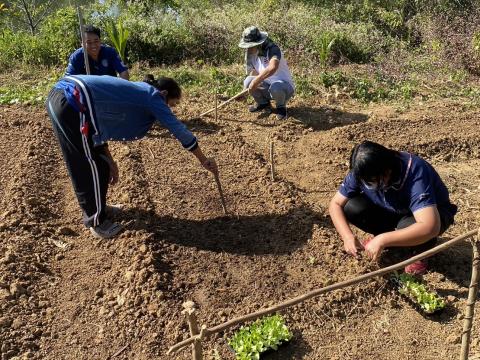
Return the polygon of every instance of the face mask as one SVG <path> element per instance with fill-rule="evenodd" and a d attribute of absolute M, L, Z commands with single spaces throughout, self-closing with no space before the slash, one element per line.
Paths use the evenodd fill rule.
<path fill-rule="evenodd" d="M 385 184 L 382 178 L 377 181 L 373 181 L 369 182 L 362 180 L 361 181 L 363 185 L 363 186 L 369 190 L 376 191 L 383 191 L 383 192 L 387 191 L 390 187 Z"/>

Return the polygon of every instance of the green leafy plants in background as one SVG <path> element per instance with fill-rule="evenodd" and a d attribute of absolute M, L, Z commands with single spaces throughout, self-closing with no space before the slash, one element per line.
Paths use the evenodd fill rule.
<path fill-rule="evenodd" d="M 425 285 L 420 282 L 420 281 L 410 274 L 403 273 L 395 276 L 400 285 L 400 293 L 406 296 L 419 305 L 424 312 L 428 314 L 432 314 L 440 310 L 444 309 L 446 304 L 443 298 L 439 297 L 436 293 L 428 291 Z"/>
<path fill-rule="evenodd" d="M 123 22 L 120 17 L 117 24 L 112 20 L 108 22 L 105 28 L 109 38 L 115 48 L 123 61 L 126 62 L 126 44 L 129 37 L 129 29 L 125 28 Z"/>
<path fill-rule="evenodd" d="M 236 359 L 243 360 L 259 359 L 261 353 L 262 353 L 269 349 L 277 350 L 279 345 L 290 340 L 293 336 L 287 327 L 283 318 L 281 315 L 272 315 L 274 316 L 265 317 L 256 321 L 248 327 L 241 327 L 228 341 L 229 345 L 232 347 L 236 354 Z"/>

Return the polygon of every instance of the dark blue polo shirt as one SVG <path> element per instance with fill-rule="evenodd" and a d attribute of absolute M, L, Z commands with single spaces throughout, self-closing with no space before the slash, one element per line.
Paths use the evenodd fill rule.
<path fill-rule="evenodd" d="M 98 61 L 94 61 L 90 56 L 89 60 L 91 75 L 104 75 L 117 76 L 117 73 L 121 73 L 129 69 L 124 64 L 117 52 L 114 48 L 102 44 L 99 54 Z M 86 74 L 83 48 L 79 48 L 70 56 L 68 65 L 66 70 L 65 75 L 77 75 Z"/>
<path fill-rule="evenodd" d="M 415 155 L 401 151 L 400 155 L 402 166 L 400 178 L 397 183 L 392 186 L 385 191 L 381 189 L 372 189 L 366 186 L 363 182 L 359 180 L 350 172 L 345 178 L 338 191 L 344 196 L 350 199 L 362 193 L 371 201 L 375 204 L 387 210 L 398 214 L 405 215 L 430 206 L 436 206 L 440 212 L 453 218 L 457 211 L 457 207 L 450 202 L 448 190 L 438 174 L 432 166 L 425 160 Z"/>

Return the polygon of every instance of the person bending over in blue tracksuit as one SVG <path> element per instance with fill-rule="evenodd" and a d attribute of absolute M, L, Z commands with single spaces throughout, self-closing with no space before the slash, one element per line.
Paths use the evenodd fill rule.
<path fill-rule="evenodd" d="M 450 202 L 448 190 L 436 171 L 427 161 L 413 154 L 392 150 L 373 142 L 365 141 L 353 148 L 350 159 L 350 170 L 330 203 L 329 210 L 333 223 L 344 243 L 345 252 L 355 256 L 363 247 L 369 256 L 376 260 L 384 248 L 408 247 L 413 255 L 427 250 L 435 245 L 438 237 L 454 222 L 457 207 Z M 421 260 L 406 267 L 405 272 L 418 275 L 427 272 L 427 260 Z M 361 243 L 350 230 L 349 223 L 368 233 L 373 234 L 373 238 Z"/>
<path fill-rule="evenodd" d="M 149 74 L 143 82 L 133 82 L 110 76 L 75 75 L 65 77 L 56 84 L 49 94 L 46 103 L 47 110 L 60 145 L 67 168 L 80 206 L 83 212 L 84 223 L 95 236 L 103 238 L 113 237 L 121 231 L 121 225 L 111 222 L 105 215 L 107 190 L 109 184 L 115 184 L 118 180 L 118 168 L 108 149 L 108 141 L 129 141 L 143 138 L 156 121 L 171 132 L 187 150 L 195 155 L 203 167 L 215 174 L 219 173 L 214 158 L 207 158 L 200 149 L 196 138 L 173 114 L 170 107 L 175 106 L 181 97 L 181 89 L 173 79 L 163 78 L 156 80 Z"/>

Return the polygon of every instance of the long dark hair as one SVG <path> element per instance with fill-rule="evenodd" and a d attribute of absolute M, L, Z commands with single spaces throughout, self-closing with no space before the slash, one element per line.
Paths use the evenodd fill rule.
<path fill-rule="evenodd" d="M 166 98 L 167 102 L 169 99 L 180 99 L 182 95 L 182 92 L 180 87 L 174 79 L 166 77 L 161 77 L 156 80 L 152 74 L 147 74 L 142 82 L 145 82 L 154 87 L 158 90 L 167 92 Z"/>
<path fill-rule="evenodd" d="M 390 170 L 390 182 L 394 182 L 400 176 L 401 168 L 401 161 L 399 157 L 399 152 L 394 150 L 389 149 L 377 143 L 369 141 L 363 141 L 363 142 L 355 146 L 351 152 L 350 161 L 350 170 L 357 179 L 364 180 L 368 182 L 377 180 L 380 177 L 386 175 Z"/>

